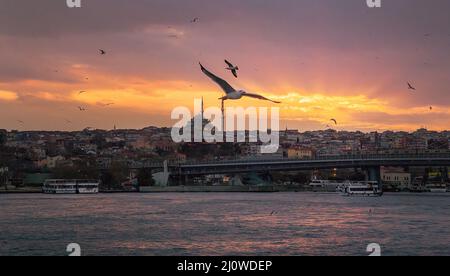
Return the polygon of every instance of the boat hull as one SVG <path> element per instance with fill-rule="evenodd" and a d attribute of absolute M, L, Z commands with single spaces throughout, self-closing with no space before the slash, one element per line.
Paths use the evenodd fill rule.
<path fill-rule="evenodd" d="M 447 189 L 445 188 L 433 188 L 428 190 L 430 191 L 428 192 L 435 193 L 447 193 Z"/>

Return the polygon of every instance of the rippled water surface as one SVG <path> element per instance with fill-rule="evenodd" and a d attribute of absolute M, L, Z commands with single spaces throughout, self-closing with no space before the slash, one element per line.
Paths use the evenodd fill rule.
<path fill-rule="evenodd" d="M 56 196 L 50 195 L 0 195 L 0 255 L 66 255 L 66 246 L 70 243 L 80 243 L 83 255 L 367 255 L 366 248 L 369 243 L 380 243 L 383 255 L 450 255 L 450 197 L 445 195 L 419 195 L 393 194 L 378 198 L 349 198 L 334 194 L 288 193 L 259 194 L 253 193 L 195 193 L 175 194 L 113 194 Z"/>

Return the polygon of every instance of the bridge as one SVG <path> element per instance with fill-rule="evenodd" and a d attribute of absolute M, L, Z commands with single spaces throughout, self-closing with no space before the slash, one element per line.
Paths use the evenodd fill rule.
<path fill-rule="evenodd" d="M 234 174 L 254 172 L 287 171 L 317 170 L 324 169 L 362 168 L 365 169 L 378 169 L 383 166 L 402 167 L 443 167 L 450 166 L 450 152 L 448 153 L 406 154 L 408 155 L 396 154 L 353 155 L 337 156 L 331 156 L 308 159 L 286 159 L 282 158 L 270 159 L 243 159 L 220 161 L 198 162 L 189 162 L 174 164 L 169 164 L 169 169 L 172 175 L 193 176 L 198 176 L 216 174 Z"/>
<path fill-rule="evenodd" d="M 166 165 L 159 163 L 144 164 L 139 167 L 134 167 L 134 169 L 145 168 L 165 172 L 157 173 L 163 175 L 166 184 L 169 174 L 179 180 L 184 179 L 208 175 L 233 175 L 256 172 L 259 173 L 265 173 L 279 171 L 306 171 L 311 170 L 336 169 L 361 168 L 367 172 L 368 180 L 381 182 L 380 171 L 380 167 L 384 166 L 389 167 L 450 167 L 450 151 L 442 153 L 395 154 L 371 154 L 357 155 L 325 156 L 308 159 L 295 159 L 279 158 L 263 159 L 259 158 L 227 160 L 222 161 L 186 162 L 167 162 Z"/>

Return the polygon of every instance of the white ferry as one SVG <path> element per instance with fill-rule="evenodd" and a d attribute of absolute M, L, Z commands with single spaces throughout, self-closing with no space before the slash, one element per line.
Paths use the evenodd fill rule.
<path fill-rule="evenodd" d="M 322 180 L 312 179 L 309 185 L 313 192 L 336 192 L 337 189 L 342 183 L 334 181 L 326 180 Z"/>
<path fill-rule="evenodd" d="M 95 194 L 99 192 L 99 181 L 93 180 L 66 180 L 50 179 L 45 181 L 42 189 L 43 193 L 50 194 Z"/>
<path fill-rule="evenodd" d="M 345 196 L 359 196 L 376 197 L 380 197 L 383 195 L 383 191 L 379 188 L 378 183 L 374 182 L 368 182 L 366 183 L 352 183 L 346 186 L 344 186 L 340 188 L 340 192 Z"/>
<path fill-rule="evenodd" d="M 447 191 L 447 185 L 445 184 L 428 184 L 430 185 L 426 185 L 426 189 L 428 192 L 435 193 L 446 193 Z"/>

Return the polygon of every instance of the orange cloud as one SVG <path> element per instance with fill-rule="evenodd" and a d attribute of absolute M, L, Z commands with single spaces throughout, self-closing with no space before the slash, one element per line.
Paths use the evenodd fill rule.
<path fill-rule="evenodd" d="M 14 101 L 18 99 L 18 97 L 17 93 L 9 91 L 0 90 L 0 100 L 7 101 Z"/>

